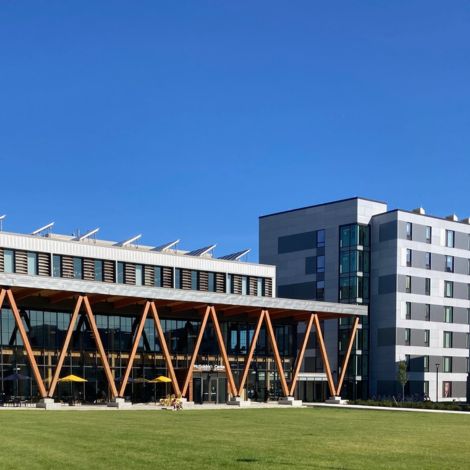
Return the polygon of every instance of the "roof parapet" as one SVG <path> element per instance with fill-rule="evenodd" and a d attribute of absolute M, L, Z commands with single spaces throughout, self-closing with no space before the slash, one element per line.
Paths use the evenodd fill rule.
<path fill-rule="evenodd" d="M 412 210 L 412 212 L 420 215 L 425 215 L 426 213 L 425 209 L 421 206 L 417 208 Z"/>
<path fill-rule="evenodd" d="M 458 217 L 455 213 L 445 217 L 445 219 L 451 221 L 458 222 Z"/>

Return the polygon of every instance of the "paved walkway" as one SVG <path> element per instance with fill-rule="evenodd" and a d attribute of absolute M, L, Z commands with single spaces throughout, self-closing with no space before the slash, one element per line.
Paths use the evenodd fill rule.
<path fill-rule="evenodd" d="M 357 405 L 341 405 L 321 403 L 304 403 L 304 407 L 329 407 L 345 409 L 367 410 L 382 411 L 422 412 L 429 413 L 435 413 L 458 414 L 462 414 L 470 416 L 470 412 L 463 411 L 443 410 L 412 408 L 388 407 L 375 406 Z"/>

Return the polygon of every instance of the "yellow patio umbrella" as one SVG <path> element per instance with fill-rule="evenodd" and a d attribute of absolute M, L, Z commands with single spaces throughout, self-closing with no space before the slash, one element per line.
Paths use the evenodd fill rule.
<path fill-rule="evenodd" d="M 57 381 L 60 382 L 87 382 L 87 380 L 78 376 L 72 374 L 61 378 Z"/>
<path fill-rule="evenodd" d="M 139 377 L 141 378 L 137 378 L 130 380 L 129 381 L 129 382 L 138 383 L 145 383 L 149 382 L 149 380 L 143 377 Z"/>
<path fill-rule="evenodd" d="M 165 376 L 160 376 L 156 378 L 149 381 L 149 383 L 169 383 L 173 381 L 169 378 Z"/>

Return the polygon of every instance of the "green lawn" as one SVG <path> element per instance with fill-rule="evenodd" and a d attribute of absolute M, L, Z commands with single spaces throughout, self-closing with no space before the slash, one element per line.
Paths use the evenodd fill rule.
<path fill-rule="evenodd" d="M 470 464 L 470 416 L 445 414 L 312 408 L 306 409 L 274 409 L 183 411 L 65 411 L 60 412 L 28 411 L 0 411 L 0 468 L 95 468 L 111 469 L 138 468 L 166 469 L 215 468 L 352 468 L 356 469 L 399 468 L 468 468 Z"/>

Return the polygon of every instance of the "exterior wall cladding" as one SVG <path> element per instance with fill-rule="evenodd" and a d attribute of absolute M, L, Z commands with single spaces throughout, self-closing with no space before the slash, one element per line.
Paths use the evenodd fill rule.
<path fill-rule="evenodd" d="M 470 223 L 424 215 L 423 211 L 388 210 L 385 203 L 358 198 L 343 200 L 260 217 L 260 262 L 277 265 L 277 291 L 279 296 L 286 297 L 369 304 L 369 322 L 362 323 L 347 373 L 343 395 L 351 398 L 397 396 L 401 389 L 397 381 L 397 363 L 402 360 L 407 360 L 409 381 L 404 394 L 435 399 L 437 391 L 439 401 L 464 400 L 468 397 L 470 317 Z M 343 338 L 350 326 L 341 320 L 325 326 L 325 335 L 332 368 L 337 375 L 344 342 Z M 306 356 L 315 360 L 317 355 L 314 343 Z M 346 240 L 354 231 L 353 239 Z"/>

